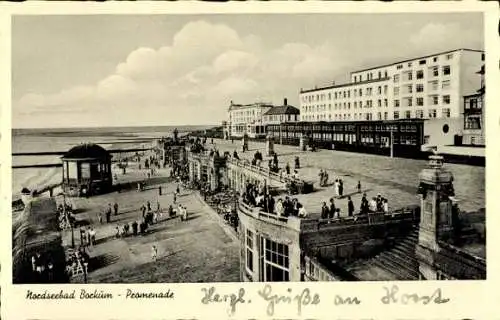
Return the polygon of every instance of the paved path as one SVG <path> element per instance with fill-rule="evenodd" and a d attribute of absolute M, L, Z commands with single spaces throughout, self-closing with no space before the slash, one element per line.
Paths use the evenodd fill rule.
<path fill-rule="evenodd" d="M 293 169 L 295 156 L 299 156 L 302 167 L 299 171 L 300 176 L 306 180 L 315 181 L 316 192 L 308 195 L 298 195 L 297 197 L 306 207 L 309 212 L 320 212 L 321 202 L 326 201 L 334 194 L 333 187 L 318 188 L 318 174 L 320 169 L 327 170 L 329 175 L 329 181 L 333 182 L 337 178 L 344 179 L 344 195 L 352 195 L 355 206 L 359 207 L 361 195 L 356 193 L 357 182 L 361 181 L 363 191 L 367 193 L 368 197 L 373 197 L 380 193 L 384 197 L 388 198 L 390 208 L 396 209 L 407 206 L 419 204 L 420 200 L 416 193 L 418 182 L 418 173 L 427 166 L 427 161 L 401 158 L 395 158 L 366 154 L 326 150 L 320 150 L 316 152 L 302 152 L 295 146 L 291 146 L 275 144 L 275 150 L 279 156 L 279 166 L 283 168 L 288 162 Z M 485 209 L 485 168 L 458 164 L 446 164 L 447 168 L 453 173 L 455 181 L 454 186 L 461 210 L 469 212 L 476 212 Z M 223 140 L 214 140 L 216 147 L 223 152 L 236 150 L 241 158 L 251 159 L 258 149 L 265 155 L 265 144 L 258 142 L 249 142 L 249 152 L 241 153 L 241 141 L 234 142 Z M 342 216 L 347 213 L 347 199 L 335 200 L 337 206 L 341 206 Z M 264 157 L 263 165 L 267 165 L 268 157 Z"/>
<path fill-rule="evenodd" d="M 100 267 L 89 273 L 88 282 L 93 283 L 146 283 L 169 282 L 216 282 L 239 281 L 239 244 L 222 230 L 217 221 L 210 217 L 205 204 L 190 191 L 181 191 L 178 201 L 187 207 L 190 217 L 188 221 L 182 223 L 178 218 L 167 219 L 164 213 L 164 220 L 150 227 L 150 231 L 144 236 L 133 236 L 115 239 L 115 227 L 139 219 L 142 215 L 138 208 L 149 199 L 156 210 L 158 199 L 165 212 L 169 204 L 173 203 L 173 193 L 176 187 L 175 183 L 163 184 L 163 195 L 159 197 L 157 188 L 141 192 L 133 191 L 103 195 L 86 199 L 82 198 L 72 199 L 75 207 L 84 211 L 77 214 L 78 219 L 87 221 L 96 227 L 97 235 L 97 245 L 90 250 L 90 257 Z M 119 215 L 113 216 L 110 224 L 99 224 L 97 217 L 98 212 L 115 201 L 120 205 Z M 156 262 L 152 261 L 152 245 L 158 247 L 158 258 Z M 71 243 L 70 232 L 66 232 L 64 242 L 65 246 Z M 79 245 L 79 232 L 75 231 L 76 245 Z"/>

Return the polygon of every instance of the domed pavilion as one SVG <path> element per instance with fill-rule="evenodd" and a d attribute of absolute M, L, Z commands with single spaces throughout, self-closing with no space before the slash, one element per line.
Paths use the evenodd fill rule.
<path fill-rule="evenodd" d="M 63 188 L 65 193 L 72 196 L 89 196 L 108 192 L 112 189 L 111 154 L 102 147 L 96 144 L 81 144 L 70 149 L 66 154 L 61 157 L 63 166 Z"/>

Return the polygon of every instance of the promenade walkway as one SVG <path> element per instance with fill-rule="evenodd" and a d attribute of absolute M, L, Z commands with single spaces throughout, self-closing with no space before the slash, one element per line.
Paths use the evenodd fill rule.
<path fill-rule="evenodd" d="M 392 158 L 374 155 L 327 150 L 319 150 L 315 152 L 305 151 L 299 151 L 298 147 L 275 144 L 274 148 L 279 157 L 279 165 L 282 169 L 288 162 L 293 169 L 295 156 L 300 158 L 301 168 L 299 172 L 300 177 L 306 180 L 315 181 L 315 188 L 318 190 L 311 194 L 294 196 L 305 205 L 308 212 L 319 214 L 322 202 L 330 199 L 335 194 L 331 185 L 336 178 L 344 180 L 344 198 L 335 200 L 336 206 L 341 208 L 342 216 L 347 215 L 347 196 L 351 196 L 356 208 L 359 208 L 361 196 L 356 189 L 357 182 L 361 181 L 362 191 L 367 193 L 368 198 L 375 197 L 379 193 L 389 200 L 389 209 L 397 209 L 408 206 L 421 204 L 416 192 L 418 184 L 418 173 L 427 166 L 427 161 L 401 158 Z M 462 211 L 477 212 L 484 210 L 485 206 L 485 167 L 480 167 L 448 163 L 444 165 L 454 174 L 454 185 L 457 198 Z M 249 141 L 249 151 L 243 153 L 241 149 L 241 141 L 214 140 L 215 145 L 221 152 L 228 151 L 232 153 L 236 149 L 240 158 L 252 159 L 254 154 L 258 150 L 265 154 L 265 143 Z M 320 169 L 326 170 L 329 175 L 329 187 L 319 187 L 319 178 L 318 174 Z M 266 165 L 269 157 L 265 157 L 262 166 Z"/>
<path fill-rule="evenodd" d="M 189 220 L 182 223 L 179 218 L 167 218 L 167 208 L 173 201 L 173 193 L 178 184 L 172 182 L 162 183 L 162 197 L 158 194 L 158 184 L 140 193 L 134 190 L 87 198 L 74 198 L 70 199 L 77 211 L 76 217 L 84 224 L 89 223 L 95 227 L 97 244 L 89 250 L 92 265 L 96 267 L 88 273 L 88 283 L 140 283 L 173 282 L 216 282 L 239 281 L 239 244 L 225 233 L 207 210 L 207 206 L 192 191 L 184 190 L 176 200 L 188 208 Z M 163 218 L 156 224 L 152 225 L 146 235 L 115 238 L 116 227 L 143 218 L 139 208 L 149 200 L 154 211 L 159 200 L 163 213 Z M 98 213 L 116 201 L 119 205 L 119 215 L 111 215 L 111 223 L 106 223 L 103 214 L 103 224 L 98 223 Z M 130 171 L 124 178 L 119 176 L 118 180 L 132 180 L 134 175 L 140 178 L 139 173 Z M 64 234 L 64 246 L 71 246 L 71 233 L 67 230 Z M 152 245 L 158 248 L 158 261 L 152 261 Z M 80 244 L 79 229 L 75 229 L 75 244 Z M 168 178 L 167 169 L 154 179 Z"/>

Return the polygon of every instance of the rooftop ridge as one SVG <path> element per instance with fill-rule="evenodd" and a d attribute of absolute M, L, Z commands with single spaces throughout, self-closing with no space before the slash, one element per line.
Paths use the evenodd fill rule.
<path fill-rule="evenodd" d="M 349 73 L 350 75 L 354 74 L 352 73 L 361 72 L 374 69 L 390 66 L 392 65 L 406 62 L 424 58 L 432 57 L 432 56 L 444 54 L 459 51 L 464 51 L 479 52 L 483 53 L 486 51 L 477 49 L 461 48 L 456 48 L 458 49 L 449 50 L 417 57 L 401 60 L 391 63 L 384 64 L 368 68 L 361 69 L 355 70 Z"/>

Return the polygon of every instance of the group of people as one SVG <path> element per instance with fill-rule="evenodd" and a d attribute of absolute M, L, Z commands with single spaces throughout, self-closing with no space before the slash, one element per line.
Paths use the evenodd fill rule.
<path fill-rule="evenodd" d="M 103 215 L 105 216 L 106 222 L 107 223 L 111 223 L 111 218 L 113 211 L 114 213 L 114 215 L 117 216 L 119 207 L 118 203 L 115 202 L 112 206 L 110 202 L 108 205 L 103 211 L 104 212 L 98 212 L 98 219 L 99 223 L 103 224 Z"/>
<path fill-rule="evenodd" d="M 290 216 L 294 216 L 302 218 L 306 218 L 308 215 L 308 213 L 303 205 L 299 202 L 297 198 L 291 198 L 286 196 L 284 200 L 280 198 L 276 201 L 276 204 L 272 213 L 274 213 L 279 216 L 287 217 Z"/>
<path fill-rule="evenodd" d="M 380 193 L 376 197 L 372 197 L 372 199 L 368 201 L 366 193 L 364 193 L 361 200 L 360 212 L 363 214 L 376 213 L 389 213 L 388 199 L 383 197 L 382 197 Z"/>
<path fill-rule="evenodd" d="M 34 281 L 39 282 L 53 282 L 54 276 L 54 265 L 52 260 L 49 255 L 43 255 L 39 252 L 35 252 L 35 254 L 31 257 L 32 277 Z"/>
<path fill-rule="evenodd" d="M 335 205 L 335 201 L 334 198 L 330 198 L 328 206 L 326 202 L 323 202 L 321 210 L 321 219 L 339 219 L 341 216 L 341 209 Z M 354 204 L 350 196 L 348 196 L 348 203 L 347 216 L 350 217 L 354 216 L 355 213 L 355 209 Z"/>

